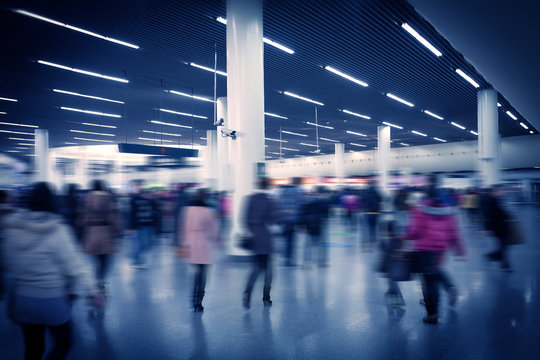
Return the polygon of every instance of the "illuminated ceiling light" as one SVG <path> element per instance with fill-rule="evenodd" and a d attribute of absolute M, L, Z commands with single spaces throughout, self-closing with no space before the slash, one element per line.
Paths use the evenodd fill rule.
<path fill-rule="evenodd" d="M 321 137 L 318 139 L 322 140 L 332 142 L 338 143 L 339 141 L 327 138 Z"/>
<path fill-rule="evenodd" d="M 69 142 L 64 142 L 64 144 L 69 145 L 76 145 L 79 143 Z"/>
<path fill-rule="evenodd" d="M 74 92 L 56 89 L 53 89 L 54 92 L 66 94 L 76 96 L 94 99 L 102 101 L 112 102 L 115 103 L 124 104 L 124 102 L 116 100 L 109 99 L 101 97 L 83 94 L 78 93 Z"/>
<path fill-rule="evenodd" d="M 4 130 L 0 130 L 0 132 L 7 133 L 17 134 L 24 135 L 29 135 L 34 136 L 34 133 L 23 132 L 15 131 Z"/>
<path fill-rule="evenodd" d="M 300 143 L 300 145 L 302 145 L 312 147 L 316 147 L 318 148 L 319 146 L 314 144 L 304 143 Z"/>
<path fill-rule="evenodd" d="M 304 97 L 288 91 L 284 91 L 283 94 L 292 97 L 308 102 L 316 104 L 322 106 L 324 106 L 324 104 L 320 102 Z"/>
<path fill-rule="evenodd" d="M 265 137 L 265 140 L 278 142 L 282 142 L 284 143 L 289 141 L 286 140 L 282 140 L 278 139 L 268 138 Z"/>
<path fill-rule="evenodd" d="M 22 127 L 39 128 L 39 126 L 34 125 L 22 124 L 18 123 L 0 122 L 0 125 L 18 126 Z"/>
<path fill-rule="evenodd" d="M 474 135 L 478 136 L 478 133 L 472 130 L 469 131 L 469 132 Z"/>
<path fill-rule="evenodd" d="M 509 111 L 506 111 L 506 114 L 512 118 L 513 120 L 517 120 L 518 118 L 513 114 Z"/>
<path fill-rule="evenodd" d="M 349 144 L 355 146 L 360 147 L 367 147 L 367 145 L 355 143 L 351 143 Z"/>
<path fill-rule="evenodd" d="M 194 95 L 193 95 L 186 93 L 173 90 L 169 90 L 168 92 L 174 94 L 191 98 L 198 100 L 215 103 L 214 102 L 214 100 L 205 97 Z"/>
<path fill-rule="evenodd" d="M 5 115 L 8 113 L 4 112 L 0 112 L 0 115 Z"/>
<path fill-rule="evenodd" d="M 441 142 L 447 142 L 447 140 L 441 139 L 436 137 L 432 138 L 434 139 Z"/>
<path fill-rule="evenodd" d="M 214 69 L 204 66 L 192 62 L 188 64 L 194 67 L 202 69 L 213 73 L 214 72 L 215 72 L 220 75 L 225 76 L 227 76 L 227 73 L 224 72 L 219 70 L 214 71 Z"/>
<path fill-rule="evenodd" d="M 20 153 L 20 151 L 16 150 L 6 150 L 6 152 L 15 153 Z"/>
<path fill-rule="evenodd" d="M 503 106 L 499 103 L 497 103 L 497 106 L 499 107 Z"/>
<path fill-rule="evenodd" d="M 520 122 L 520 124 L 523 128 L 528 130 L 529 129 L 527 125 L 522 122 Z"/>
<path fill-rule="evenodd" d="M 217 21 L 225 25 L 227 24 L 227 20 L 224 18 L 220 16 L 216 18 Z"/>
<path fill-rule="evenodd" d="M 38 63 L 70 71 L 87 75 L 101 78 L 114 81 L 125 83 L 129 83 L 130 82 L 126 79 L 119 78 L 101 74 L 97 73 L 70 67 L 58 64 L 45 61 L 41 60 L 38 60 Z"/>
<path fill-rule="evenodd" d="M 118 127 L 110 125 L 97 124 L 93 123 L 89 123 L 83 122 L 85 123 L 81 123 L 82 125 L 91 126 L 107 128 L 111 128 L 115 129 Z"/>
<path fill-rule="evenodd" d="M 282 133 L 298 136 L 305 137 L 306 137 L 309 135 L 297 133 L 289 131 L 287 131 L 283 130 Z"/>
<path fill-rule="evenodd" d="M 389 126 L 399 129 L 403 129 L 403 127 L 398 125 L 393 124 L 388 122 L 383 122 L 383 124 Z"/>
<path fill-rule="evenodd" d="M 346 133 L 354 135 L 362 136 L 363 137 L 367 137 L 367 135 L 360 133 L 352 131 L 346 131 Z"/>
<path fill-rule="evenodd" d="M 95 115 L 104 116 L 108 117 L 121 118 L 121 115 L 112 114 L 99 112 L 95 111 L 85 110 L 67 107 L 61 107 L 62 110 L 66 110 L 71 111 L 85 113 Z"/>
<path fill-rule="evenodd" d="M 201 140 L 207 140 L 207 138 L 205 137 L 200 137 Z"/>
<path fill-rule="evenodd" d="M 405 100 L 390 93 L 387 93 L 386 96 L 391 98 L 406 105 L 410 107 L 414 107 L 414 104 L 411 103 Z"/>
<path fill-rule="evenodd" d="M 17 146 L 16 145 L 15 149 L 27 150 L 31 149 L 29 147 Z"/>
<path fill-rule="evenodd" d="M 423 133 L 413 130 L 412 133 L 414 133 L 414 134 L 422 136 L 427 137 L 427 135 Z"/>
<path fill-rule="evenodd" d="M 159 110 L 163 112 L 171 113 L 173 114 L 185 116 L 199 118 L 203 119 L 207 119 L 207 117 L 205 116 L 197 115 L 186 113 L 174 111 L 173 110 L 163 109 L 160 108 Z"/>
<path fill-rule="evenodd" d="M 280 148 L 283 150 L 293 151 L 297 151 L 297 152 L 301 150 L 297 149 L 289 148 L 285 147 Z"/>
<path fill-rule="evenodd" d="M 105 133 L 90 132 L 86 131 L 76 130 L 71 129 L 68 131 L 76 133 L 90 134 L 91 135 L 104 136 L 116 136 L 115 134 Z"/>
<path fill-rule="evenodd" d="M 325 66 L 324 68 L 329 71 L 334 73 L 344 78 L 354 82 L 362 86 L 366 87 L 369 85 L 368 84 L 351 76 L 344 73 L 330 66 Z"/>
<path fill-rule="evenodd" d="M 34 141 L 36 140 L 32 139 L 28 139 L 15 137 L 10 137 L 7 139 L 12 140 L 27 141 L 35 142 Z"/>
<path fill-rule="evenodd" d="M 459 69 L 454 70 L 463 78 L 471 84 L 476 88 L 478 88 L 481 86 L 476 82 L 471 78 L 471 77 L 466 74 L 461 70 Z"/>
<path fill-rule="evenodd" d="M 405 23 L 401 25 L 403 29 L 404 29 L 416 39 L 423 45 L 427 48 L 434 54 L 438 57 L 442 56 L 442 53 L 429 42 L 410 26 L 406 23 Z"/>
<path fill-rule="evenodd" d="M 95 142 L 101 142 L 112 143 L 115 141 L 108 140 L 96 139 L 84 138 L 78 137 L 74 137 L 75 140 L 79 140 Z"/>
<path fill-rule="evenodd" d="M 324 155 L 324 153 L 323 153 L 318 150 L 313 150 L 315 151 L 309 151 L 309 153 L 317 154 L 320 155 Z M 294 155 L 297 156 L 301 156 L 299 155 Z"/>
<path fill-rule="evenodd" d="M 400 145 L 408 147 L 411 145 L 404 143 L 400 143 Z"/>
<path fill-rule="evenodd" d="M 534 133 L 531 129 L 530 134 L 534 134 Z"/>
<path fill-rule="evenodd" d="M 451 122 L 451 126 L 452 125 L 459 128 L 463 130 L 465 130 L 465 127 L 457 123 L 453 122 Z"/>
<path fill-rule="evenodd" d="M 36 14 L 20 9 L 14 11 L 14 12 L 24 15 L 38 19 L 47 22 L 73 30 L 79 32 L 104 40 L 119 44 L 125 46 L 136 49 L 139 49 L 139 46 L 102 35 L 83 29 L 64 23 L 45 17 Z"/>
<path fill-rule="evenodd" d="M 192 126 L 189 126 L 177 124 L 165 122 L 154 120 L 153 120 L 149 122 L 151 122 L 151 123 L 168 126 L 184 128 L 188 129 L 192 129 Z"/>
<path fill-rule="evenodd" d="M 9 98 L 0 97 L 0 100 L 8 101 L 13 102 L 18 102 L 18 101 L 17 99 L 13 99 Z"/>
<path fill-rule="evenodd" d="M 153 131 L 149 130 L 142 130 L 142 132 L 154 134 L 163 135 L 178 137 L 179 137 L 183 136 L 181 134 L 177 134 L 162 132 Z"/>
<path fill-rule="evenodd" d="M 427 114 L 440 120 L 444 120 L 444 118 L 427 110 L 422 111 Z"/>
<path fill-rule="evenodd" d="M 18 145 L 23 146 L 36 146 L 34 144 L 26 143 L 18 143 Z"/>
<path fill-rule="evenodd" d="M 33 157 L 37 156 L 34 154 L 26 154 L 26 156 Z"/>
<path fill-rule="evenodd" d="M 357 113 L 353 112 L 349 110 L 343 109 L 345 110 L 341 110 L 342 112 L 359 117 L 367 119 L 371 119 L 371 117 Z"/>
<path fill-rule="evenodd" d="M 307 125 L 316 126 L 316 127 L 320 127 L 333 130 L 334 128 L 334 127 L 318 124 L 310 122 L 306 122 Z"/>
<path fill-rule="evenodd" d="M 267 116 L 279 118 L 284 119 L 288 119 L 288 117 L 283 116 L 271 113 L 265 112 L 263 113 Z"/>
<path fill-rule="evenodd" d="M 156 142 L 164 142 L 171 143 L 174 141 L 169 140 L 157 139 L 141 137 L 138 137 L 139 140 L 142 140 Z"/>
<path fill-rule="evenodd" d="M 280 155 L 282 154 L 275 152 L 268 152 L 269 154 Z"/>

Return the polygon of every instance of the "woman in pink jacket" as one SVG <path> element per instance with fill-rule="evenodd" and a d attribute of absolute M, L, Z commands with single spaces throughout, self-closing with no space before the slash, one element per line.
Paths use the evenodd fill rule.
<path fill-rule="evenodd" d="M 423 293 L 427 315 L 422 321 L 435 325 L 438 321 L 438 309 L 439 287 L 441 276 L 439 265 L 445 252 L 450 248 L 454 248 L 457 255 L 464 255 L 465 251 L 461 241 L 454 208 L 445 203 L 441 198 L 438 190 L 433 186 L 428 189 L 427 200 L 415 207 L 411 213 L 410 225 L 405 235 L 406 239 L 414 240 L 415 261 L 416 271 L 422 274 L 422 283 Z"/>
<path fill-rule="evenodd" d="M 207 194 L 204 189 L 200 189 L 190 205 L 184 209 L 183 216 L 183 233 L 184 245 L 187 246 L 189 254 L 187 262 L 195 265 L 193 300 L 194 312 L 203 312 L 202 301 L 205 293 L 206 279 L 206 274 L 208 265 L 213 263 L 213 252 L 218 240 L 218 225 L 214 213 L 207 203 Z"/>

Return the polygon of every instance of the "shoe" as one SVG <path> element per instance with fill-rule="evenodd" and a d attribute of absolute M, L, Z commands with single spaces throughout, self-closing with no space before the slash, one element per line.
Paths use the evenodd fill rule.
<path fill-rule="evenodd" d="M 450 306 L 454 306 L 456 304 L 458 297 L 458 292 L 456 287 L 451 287 L 448 292 Z"/>
<path fill-rule="evenodd" d="M 249 309 L 250 307 L 250 294 L 246 293 L 244 293 L 243 298 L 242 304 L 245 309 Z"/>
<path fill-rule="evenodd" d="M 427 315 L 427 316 L 423 318 L 423 322 L 429 324 L 434 324 L 434 325 L 438 323 L 438 314 L 433 314 L 431 315 Z"/>
<path fill-rule="evenodd" d="M 200 304 L 196 304 L 195 306 L 194 304 L 194 312 L 202 312 L 204 311 L 204 307 Z"/>
<path fill-rule="evenodd" d="M 267 307 L 272 306 L 272 301 L 270 300 L 263 300 L 264 307 Z"/>

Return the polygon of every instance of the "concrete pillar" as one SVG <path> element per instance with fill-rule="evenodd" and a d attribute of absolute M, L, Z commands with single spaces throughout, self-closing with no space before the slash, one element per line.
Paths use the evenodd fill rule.
<path fill-rule="evenodd" d="M 389 175 L 390 163 L 391 159 L 390 152 L 391 135 L 390 126 L 378 126 L 377 129 L 378 138 L 377 157 L 377 167 L 379 178 L 379 185 L 380 189 L 384 195 L 389 195 Z"/>
<path fill-rule="evenodd" d="M 35 168 L 36 172 L 35 177 L 35 181 L 44 182 L 50 182 L 50 170 L 49 141 L 48 130 L 44 129 L 35 129 Z"/>
<path fill-rule="evenodd" d="M 234 158 L 233 169 L 234 173 L 233 218 L 233 237 L 243 231 L 241 220 L 243 202 L 245 196 L 253 193 L 256 167 L 256 163 L 265 161 L 264 146 L 264 87 L 263 64 L 263 37 L 262 0 L 227 0 L 227 94 L 228 128 L 236 132 L 236 140 L 227 138 L 230 144 L 230 153 Z M 240 249 L 236 249 L 238 254 L 243 253 Z"/>
<path fill-rule="evenodd" d="M 345 175 L 344 170 L 344 149 L 345 147 L 343 143 L 336 143 L 335 146 L 335 170 L 336 186 L 340 187 L 340 186 L 344 185 L 344 179 Z"/>
<path fill-rule="evenodd" d="M 217 127 L 217 140 L 218 176 L 218 182 L 217 187 L 219 191 L 228 191 L 232 190 L 229 151 L 230 139 L 223 137 L 221 133 L 221 129 L 226 129 L 228 125 L 227 106 L 227 97 L 221 97 L 217 99 L 217 118 L 220 122 L 222 118 L 222 125 Z"/>
<path fill-rule="evenodd" d="M 215 189 L 217 188 L 218 168 L 217 149 L 217 130 L 207 130 L 207 144 L 205 154 L 205 164 L 204 164 L 206 171 L 206 185 L 208 188 Z"/>
<path fill-rule="evenodd" d="M 499 182 L 500 176 L 499 172 L 500 166 L 500 138 L 498 128 L 498 119 L 497 92 L 493 89 L 478 90 L 478 148 L 480 177 L 482 186 L 488 187 Z"/>

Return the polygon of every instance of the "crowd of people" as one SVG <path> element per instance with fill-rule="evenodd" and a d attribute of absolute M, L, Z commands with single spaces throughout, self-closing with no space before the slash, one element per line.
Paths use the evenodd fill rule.
<path fill-rule="evenodd" d="M 236 242 L 236 234 L 230 234 L 231 195 L 190 186 L 176 186 L 173 191 L 154 190 L 145 187 L 144 181 L 134 181 L 129 194 L 115 194 L 102 180 L 94 180 L 88 191 L 81 191 L 74 185 L 68 186 L 64 196 L 56 196 L 50 185 L 43 183 L 34 184 L 27 192 L 16 194 L 0 191 L 1 254 L 0 263 L 1 277 L 10 279 L 0 281 L 0 296 L 8 297 L 9 317 L 21 326 L 25 341 L 26 359 L 41 359 L 45 350 L 45 329 L 49 330 L 55 341 L 50 358 L 63 358 L 68 352 L 72 341 L 70 327 L 70 303 L 76 288 L 81 288 L 90 303 L 97 308 L 106 306 L 108 277 L 113 256 L 119 249 L 121 239 L 130 241 L 129 254 L 133 271 L 144 271 L 148 266 L 148 255 L 161 233 L 168 232 L 169 245 L 194 268 L 192 300 L 194 312 L 202 312 L 209 265 L 216 261 L 215 250 L 228 241 Z M 381 263 L 378 270 L 387 276 L 389 286 L 385 296 L 389 306 L 405 306 L 398 281 L 411 278 L 394 273 L 407 257 L 408 271 L 420 275 L 426 312 L 424 322 L 435 325 L 438 321 L 439 287 L 443 287 L 448 294 L 451 306 L 456 302 L 458 291 L 444 265 L 446 255 L 451 249 L 462 258 L 466 253 L 458 216 L 461 208 L 471 226 L 491 232 L 497 240 L 497 250 L 485 255 L 487 260 L 500 262 L 502 270 L 512 271 L 508 254 L 512 228 L 508 225 L 513 217 L 503 202 L 501 185 L 485 190 L 469 190 L 464 193 L 441 188 L 435 176 L 430 176 L 426 186 L 413 188 L 403 187 L 391 195 L 381 193 L 373 180 L 363 189 L 348 188 L 332 190 L 320 185 L 305 191 L 299 178 L 293 179 L 290 185 L 272 188 L 267 178 L 259 178 L 256 191 L 245 199 L 241 222 L 252 243 L 253 266 L 248 275 L 241 303 L 246 309 L 250 309 L 252 291 L 259 275 L 264 274 L 263 306 L 272 306 L 271 293 L 274 257 L 281 257 L 282 266 L 309 268 L 313 266 L 324 268 L 329 266 L 328 230 L 330 219 L 342 219 L 346 229 L 358 238 L 364 251 L 379 249 Z M 93 271 L 83 259 L 84 254 L 92 259 Z M 300 242 L 298 234 L 304 234 L 305 241 Z"/>

